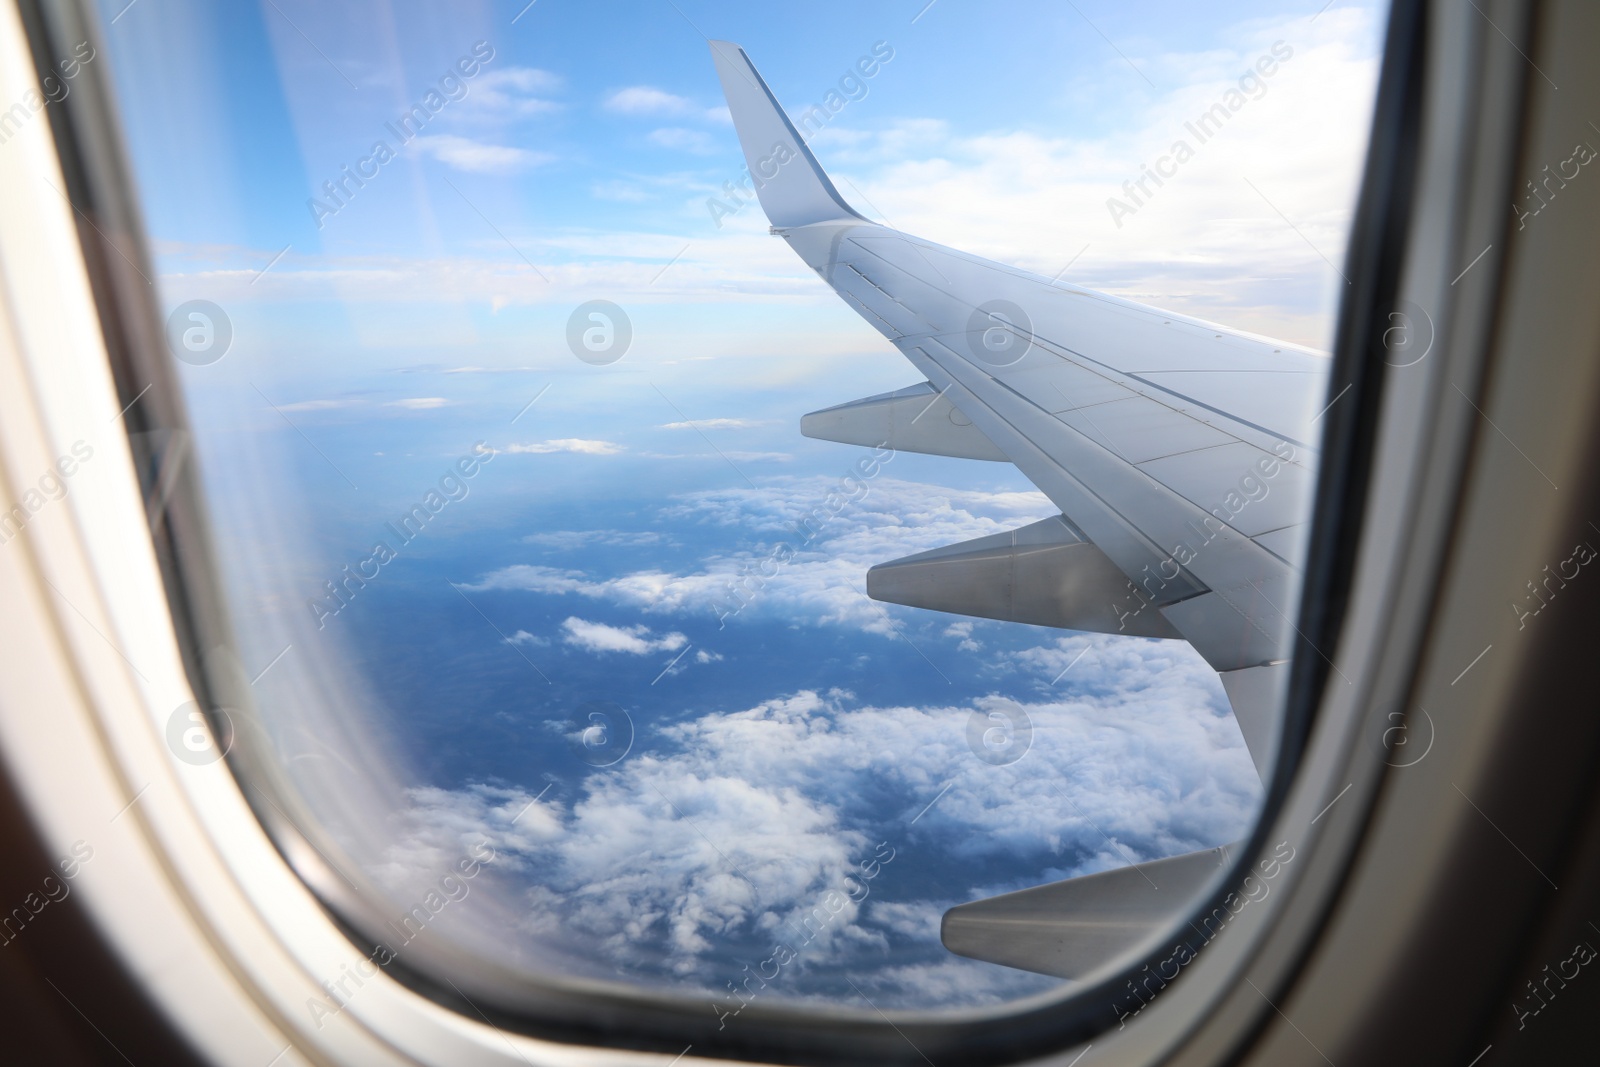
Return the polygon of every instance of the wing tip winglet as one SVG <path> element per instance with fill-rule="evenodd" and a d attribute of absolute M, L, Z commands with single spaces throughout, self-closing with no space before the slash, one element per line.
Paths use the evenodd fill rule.
<path fill-rule="evenodd" d="M 713 40 L 708 42 L 756 192 L 771 225 L 782 228 L 834 221 L 868 222 L 844 200 L 742 47 L 731 41 Z"/>

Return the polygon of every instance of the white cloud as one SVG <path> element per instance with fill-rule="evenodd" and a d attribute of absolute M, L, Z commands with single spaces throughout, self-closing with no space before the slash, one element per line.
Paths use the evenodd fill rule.
<path fill-rule="evenodd" d="M 821 129 L 807 142 L 820 151 L 847 164 L 861 162 L 883 162 L 931 152 L 942 153 L 948 151 L 953 143 L 950 124 L 943 120 L 924 118 L 902 118 L 871 130 L 834 126 Z"/>
<path fill-rule="evenodd" d="M 715 141 L 704 131 L 678 127 L 664 127 L 653 130 L 647 137 L 650 142 L 661 147 L 701 154 L 709 154 L 716 151 Z"/>
<path fill-rule="evenodd" d="M 307 255 L 294 270 L 283 264 L 260 276 L 260 265 L 278 251 L 207 250 L 207 266 L 162 276 L 172 285 L 236 301 L 320 299 L 331 291 L 350 304 L 381 309 L 479 303 L 492 293 L 502 306 L 575 305 L 600 291 L 631 308 L 635 303 L 690 302 L 724 306 L 766 297 L 806 300 L 831 313 L 837 303 L 782 242 L 750 243 L 744 235 L 765 232 L 766 222 L 753 207 L 714 230 L 708 217 L 697 216 L 686 225 L 689 235 L 666 232 L 596 232 L 502 227 L 515 246 L 538 267 L 539 274 L 491 233 L 485 240 L 498 246 L 492 253 L 407 255 Z M 849 327 L 841 338 L 825 332 L 807 343 L 811 355 L 861 351 L 864 325 L 846 312 L 829 317 Z M 634 182 L 645 198 L 695 196 L 694 210 L 701 213 L 710 184 L 690 192 L 687 179 L 677 183 Z M 767 348 L 793 354 L 795 339 L 768 331 L 736 339 L 739 355 Z M 692 344 L 664 351 L 684 356 L 705 355 L 705 347 Z"/>
<path fill-rule="evenodd" d="M 540 594 L 577 595 L 660 614 L 715 614 L 746 600 L 739 617 L 780 617 L 795 623 L 821 625 L 842 623 L 887 636 L 893 629 L 883 609 L 860 594 L 868 567 L 903 555 L 1014 528 L 1055 513 L 1041 493 L 984 492 L 928 486 L 881 476 L 869 483 L 866 495 L 819 522 L 814 511 L 841 488 L 837 477 L 773 477 L 760 487 L 702 491 L 681 496 L 678 504 L 663 511 L 662 519 L 689 519 L 748 530 L 759 540 L 738 553 L 705 557 L 698 569 L 678 573 L 649 568 L 607 576 L 531 564 L 515 564 L 487 574 L 467 589 L 518 589 Z M 792 561 L 761 581 L 747 580 L 783 541 L 798 549 Z M 810 512 L 817 537 L 807 546 L 795 527 Z M 743 594 L 732 593 L 736 583 L 742 583 Z"/>
<path fill-rule="evenodd" d="M 508 644 L 515 645 L 527 645 L 537 647 L 544 647 L 549 645 L 550 641 L 546 638 L 538 636 L 523 629 L 519 629 L 503 640 Z"/>
<path fill-rule="evenodd" d="M 437 160 L 458 170 L 473 173 L 498 174 L 523 171 L 550 161 L 554 157 L 517 147 L 491 144 L 452 134 L 417 136 L 410 144 Z"/>
<path fill-rule="evenodd" d="M 1343 283 L 1323 259 L 1340 259 L 1368 133 L 1381 11 L 1337 5 L 1317 18 L 1245 23 L 1226 35 L 1236 46 L 1151 57 L 1158 84 L 1175 86 L 1088 133 L 946 126 L 914 111 L 869 130 L 829 127 L 818 136 L 819 152 L 849 198 L 860 192 L 898 227 L 948 245 L 1054 277 L 1077 255 L 1063 280 L 1313 347 L 1328 343 L 1334 302 Z M 629 176 L 604 182 L 597 195 L 676 203 L 681 228 L 616 232 L 507 228 L 507 235 L 549 280 L 500 248 L 483 256 L 304 257 L 258 278 L 259 265 L 277 251 L 201 248 L 169 282 L 218 299 L 318 298 L 331 290 L 350 303 L 477 301 L 498 293 L 505 306 L 573 305 L 602 290 L 614 300 L 699 302 L 728 308 L 808 298 L 815 308 L 802 337 L 781 337 L 815 352 L 882 346 L 870 328 L 839 310 L 820 282 L 781 242 L 770 241 L 760 209 L 752 204 L 714 228 L 703 205 L 738 170 L 732 157 L 728 171 Z M 1105 204 L 1183 138 L 1194 141 L 1183 125 L 1208 108 L 1280 37 L 1295 47 L 1259 99 L 1252 99 L 1177 172 L 1118 227 Z M 641 114 L 696 114 L 697 104 L 656 87 L 636 86 L 607 98 L 613 108 Z M 1245 175 L 1317 246 L 1314 251 L 1243 179 Z M 774 334 L 751 328 L 739 345 L 771 344 Z M 689 355 L 699 337 L 689 337 L 670 357 Z M 660 265 L 681 252 L 693 244 L 664 276 Z"/>
<path fill-rule="evenodd" d="M 815 150 L 833 150 L 842 156 L 846 150 L 874 143 L 875 134 L 871 131 L 840 126 L 828 126 L 818 131 L 807 140 L 808 145 Z"/>
<path fill-rule="evenodd" d="M 476 584 L 468 584 L 463 587 L 472 591 L 482 591 L 490 589 L 518 589 L 532 592 L 549 593 L 586 592 L 594 588 L 594 583 L 587 581 L 582 571 L 566 570 L 538 565 L 515 565 L 495 572 Z"/>
<path fill-rule="evenodd" d="M 822 164 L 851 183 L 897 227 L 960 249 L 1053 277 L 1086 246 L 1063 280 L 1314 347 L 1328 345 L 1333 301 L 1344 282 L 1324 260 L 1341 261 L 1369 130 L 1381 10 L 1336 6 L 1312 24 L 1308 16 L 1273 24 L 1257 21 L 1237 28 L 1235 48 L 1162 56 L 1163 84 L 1176 85 L 1103 133 L 1074 137 L 999 128 L 977 135 L 955 132 L 943 123 L 912 115 L 869 132 L 826 129 L 817 138 Z M 1291 43 L 1293 56 L 1279 63 L 1263 94 L 1248 101 L 1202 144 L 1184 125 L 1212 107 L 1279 39 Z M 1181 139 L 1194 154 L 1159 186 L 1147 181 L 1134 214 L 1114 222 L 1107 198 L 1127 199 L 1124 183 L 1142 178 Z M 1272 203 L 1251 189 L 1246 176 Z"/>
<path fill-rule="evenodd" d="M 594 653 L 616 652 L 639 655 L 660 651 L 676 651 L 688 643 L 685 635 L 675 631 L 656 637 L 651 637 L 652 631 L 647 626 L 618 627 L 569 616 L 562 624 L 564 643 Z"/>
<path fill-rule="evenodd" d="M 677 460 L 749 462 L 791 462 L 794 457 L 791 453 L 760 451 L 722 449 L 714 452 L 682 453 L 640 452 L 641 457 L 658 460 Z"/>
<path fill-rule="evenodd" d="M 973 639 L 972 635 L 975 624 L 971 621 L 963 621 L 949 624 L 943 632 L 945 636 L 959 639 L 958 651 L 976 652 L 982 649 L 982 643 Z"/>
<path fill-rule="evenodd" d="M 642 183 L 619 180 L 606 180 L 591 185 L 590 194 L 597 199 L 625 203 L 645 203 L 655 198 L 658 192 Z"/>
<path fill-rule="evenodd" d="M 536 94 L 557 92 L 563 85 L 563 79 L 553 73 L 539 69 L 513 67 L 486 71 L 469 84 L 469 95 L 460 110 L 470 118 L 517 118 L 552 113 L 562 109 L 562 104 Z"/>
<path fill-rule="evenodd" d="M 521 539 L 524 543 L 533 544 L 556 550 L 573 550 L 598 545 L 634 547 L 654 546 L 668 543 L 668 539 L 661 533 L 652 531 L 597 530 L 570 531 L 548 531 L 527 535 Z"/>
<path fill-rule="evenodd" d="M 666 199 L 675 202 L 680 202 L 687 193 L 711 188 L 705 175 L 689 171 L 666 172 L 630 173 L 624 178 L 612 178 L 596 182 L 590 189 L 591 194 L 598 199 L 632 203 L 638 203 Z M 683 248 L 681 240 L 677 249 L 665 254 L 664 259 Z"/>
<path fill-rule="evenodd" d="M 1255 774 L 1209 668 L 1182 645 L 1110 638 L 1124 660 L 1078 691 L 1022 705 L 990 698 L 949 706 L 876 706 L 842 692 L 799 691 L 735 711 L 714 711 L 642 734 L 625 762 L 535 803 L 527 790 L 487 788 L 417 791 L 392 861 L 396 868 L 447 853 L 460 841 L 488 837 L 522 915 L 494 912 L 495 936 L 590 974 L 624 972 L 696 991 L 723 992 L 728 959 L 760 959 L 775 940 L 797 946 L 800 963 L 771 984 L 773 998 L 851 995 L 840 974 L 865 978 L 889 1006 L 977 1005 L 1049 987 L 1051 980 L 951 957 L 938 944 L 938 915 L 955 903 L 1043 882 L 1225 843 L 1244 835 L 1260 792 Z M 967 750 L 967 719 L 999 704 L 1030 717 L 1034 744 L 1017 764 L 995 768 Z M 801 923 L 830 891 L 861 884 L 863 860 L 892 854 L 861 904 L 848 903 L 821 935 L 804 944 Z"/>
<path fill-rule="evenodd" d="M 409 789 L 409 825 L 403 825 L 391 845 L 387 859 L 371 869 L 376 879 L 398 897 L 437 880 L 441 872 L 450 872 L 460 858 L 472 853 L 473 846 L 489 836 L 498 848 L 532 851 L 563 836 L 560 810 L 554 803 L 531 803 L 535 798 L 517 789 L 475 784 L 458 791 L 426 787 Z"/>
<path fill-rule="evenodd" d="M 568 453 L 603 456 L 615 455 L 625 451 L 624 447 L 615 443 L 601 440 L 581 439 L 556 439 L 539 442 L 511 444 L 500 450 L 510 454 L 545 454 Z"/>
<path fill-rule="evenodd" d="M 1038 976 L 999 967 L 989 967 L 975 975 L 971 961 L 947 958 L 933 962 L 876 968 L 862 972 L 858 984 L 874 992 L 872 999 L 891 998 L 908 1006 L 920 1007 L 925 1004 L 957 1004 L 965 1006 L 989 1006 L 1021 998 L 1037 992 L 1045 985 Z"/>
<path fill-rule="evenodd" d="M 634 86 L 612 92 L 604 101 L 605 108 L 616 113 L 634 115 L 673 115 L 686 114 L 696 110 L 695 105 L 688 99 L 651 86 Z"/>
<path fill-rule="evenodd" d="M 755 427 L 765 424 L 760 420 L 755 420 L 740 418 L 714 418 L 705 420 L 674 422 L 665 424 L 660 428 L 673 430 L 692 429 L 706 430 L 711 429 L 739 429 Z"/>
<path fill-rule="evenodd" d="M 278 405 L 278 409 L 283 412 L 309 412 L 340 409 L 358 405 L 359 401 L 348 399 L 316 399 Z"/>
<path fill-rule="evenodd" d="M 446 406 L 452 403 L 447 398 L 439 397 L 416 397 L 414 398 L 406 398 L 390 402 L 388 406 L 397 407 L 409 410 L 431 410 Z"/>

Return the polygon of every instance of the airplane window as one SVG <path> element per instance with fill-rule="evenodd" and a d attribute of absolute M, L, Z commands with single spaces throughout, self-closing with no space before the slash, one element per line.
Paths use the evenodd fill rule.
<path fill-rule="evenodd" d="M 100 45 L 73 60 L 109 70 L 155 261 L 154 284 L 189 416 L 232 633 L 216 637 L 246 683 L 220 717 L 264 744 L 296 803 L 280 809 L 348 886 L 379 895 L 373 962 L 406 965 L 420 938 L 538 979 L 663 994 L 724 1030 L 771 1008 L 931 1012 L 1068 992 L 1184 908 L 1252 827 L 1272 763 L 1323 415 L 1332 404 L 1327 356 L 1381 53 L 1386 4 L 999 3 L 815 4 L 784 11 L 720 0 L 219 5 L 102 0 Z M 173 753 L 193 763 L 221 758 L 184 708 L 173 709 Z M 1041 936 L 1041 917 L 1082 914 L 1087 925 L 1068 938 Z M 1397 363 L 1411 351 L 1419 324 L 1396 322 Z"/>

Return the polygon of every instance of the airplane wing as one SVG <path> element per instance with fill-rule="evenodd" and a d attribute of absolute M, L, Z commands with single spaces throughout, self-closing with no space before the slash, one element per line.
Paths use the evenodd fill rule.
<path fill-rule="evenodd" d="M 962 614 L 1090 631 L 1186 640 L 1218 671 L 1255 764 L 1263 775 L 1275 743 L 1276 703 L 1284 680 L 1315 459 L 1309 429 L 1326 387 L 1326 357 L 1310 350 L 1052 280 L 933 243 L 867 220 L 845 201 L 740 46 L 717 40 L 710 47 L 757 194 L 773 229 L 846 302 L 906 357 L 925 381 L 804 416 L 801 432 L 816 438 L 1015 464 L 1060 510 L 1059 516 L 1017 530 L 886 562 L 869 570 L 866 591 L 875 599 Z"/>

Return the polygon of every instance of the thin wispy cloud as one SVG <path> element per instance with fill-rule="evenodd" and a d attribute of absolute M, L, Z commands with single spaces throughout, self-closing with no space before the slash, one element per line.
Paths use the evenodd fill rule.
<path fill-rule="evenodd" d="M 537 545 L 556 550 L 574 550 L 598 545 L 632 547 L 651 547 L 671 543 L 667 537 L 658 531 L 600 530 L 555 530 L 526 535 L 521 539 L 524 543 Z"/>
<path fill-rule="evenodd" d="M 512 67 L 484 71 L 472 85 L 463 110 L 471 116 L 480 115 L 495 117 L 524 117 L 548 114 L 562 110 L 564 105 L 547 97 L 563 88 L 565 80 L 552 72 L 536 68 Z"/>
<path fill-rule="evenodd" d="M 279 410 L 286 412 L 312 412 L 347 408 L 358 405 L 360 401 L 349 399 L 313 399 L 278 405 Z"/>
<path fill-rule="evenodd" d="M 661 429 L 678 430 L 701 430 L 716 429 L 721 430 L 744 429 L 764 425 L 766 421 L 741 418 L 712 418 L 707 420 L 671 422 L 662 425 Z"/>
<path fill-rule="evenodd" d="M 605 98 L 603 105 L 608 111 L 629 115 L 672 115 L 685 114 L 694 109 L 693 103 L 686 98 L 655 87 L 640 85 L 614 91 Z"/>
<path fill-rule="evenodd" d="M 704 155 L 717 151 L 716 141 L 704 131 L 678 127 L 664 127 L 652 131 L 647 138 L 651 143 L 661 147 Z"/>
<path fill-rule="evenodd" d="M 626 450 L 623 446 L 609 441 L 571 438 L 525 443 L 517 443 L 509 445 L 499 450 L 511 454 L 556 454 L 565 453 L 600 456 L 607 456 L 619 454 Z"/>
<path fill-rule="evenodd" d="M 525 171 L 551 161 L 553 156 L 517 147 L 487 143 L 452 134 L 417 136 L 411 143 L 416 149 L 446 165 L 463 172 L 483 174 L 505 174 Z"/>

